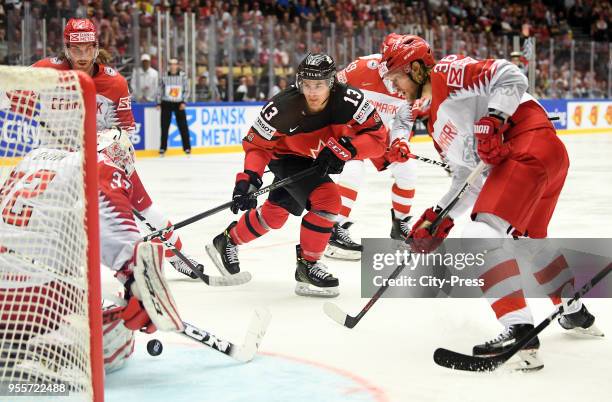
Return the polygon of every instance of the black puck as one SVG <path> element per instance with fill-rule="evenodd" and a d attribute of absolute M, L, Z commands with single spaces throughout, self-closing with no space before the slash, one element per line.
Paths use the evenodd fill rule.
<path fill-rule="evenodd" d="M 148 353 L 152 356 L 157 356 L 161 354 L 163 350 L 163 346 L 161 342 L 157 339 L 153 339 L 147 342 L 147 349 Z"/>

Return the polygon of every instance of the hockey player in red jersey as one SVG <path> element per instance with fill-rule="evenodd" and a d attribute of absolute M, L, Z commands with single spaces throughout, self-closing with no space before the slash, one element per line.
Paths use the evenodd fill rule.
<path fill-rule="evenodd" d="M 319 260 L 322 256 L 341 205 L 338 187 L 328 175 L 341 173 L 346 160 L 380 157 L 387 147 L 387 132 L 377 111 L 360 90 L 338 82 L 335 77 L 335 62 L 327 54 L 308 54 L 298 66 L 296 84 L 279 93 L 263 107 L 259 116 L 243 140 L 243 147 L 245 151 L 244 170 L 237 175 L 233 196 L 232 212 L 247 211 L 237 222 L 233 222 L 207 246 L 208 253 L 224 275 L 230 275 L 240 271 L 237 246 L 251 241 L 274 229 L 281 229 L 290 214 L 301 216 L 304 210 L 308 210 L 301 220 L 300 243 L 297 247 L 296 294 L 332 297 L 338 295 L 338 279 L 333 277 Z M 274 173 L 276 182 L 316 165 L 317 172 L 289 185 L 271 192 L 267 200 L 258 209 L 254 199 L 248 197 L 248 192 L 262 185 L 261 177 L 266 166 Z"/>
<path fill-rule="evenodd" d="M 415 184 L 417 176 L 417 162 L 409 157 L 410 151 L 408 143 L 411 137 L 415 119 L 427 114 L 422 111 L 428 104 L 428 99 L 407 99 L 394 88 L 391 82 L 383 77 L 384 70 L 380 68 L 381 54 L 374 54 L 356 59 L 336 75 L 339 81 L 361 89 L 370 102 L 375 106 L 385 124 L 390 130 L 390 147 L 382 157 L 370 159 L 378 171 L 390 170 L 394 180 L 391 190 L 392 207 L 391 212 L 392 223 L 390 237 L 399 240 L 405 240 L 410 230 L 410 212 L 415 191 Z M 342 207 L 333 230 L 325 255 L 332 258 L 345 259 L 360 259 L 362 246 L 353 240 L 348 230 L 352 223 L 348 218 L 365 175 L 365 160 L 351 160 L 346 165 L 338 180 L 342 202 Z M 381 47 L 402 35 L 392 33 L 385 38 Z M 420 113 L 417 117 L 417 109 Z"/>
<path fill-rule="evenodd" d="M 404 37 L 390 44 L 384 49 L 382 61 L 387 69 L 386 77 L 407 97 L 425 90 L 431 90 L 432 100 L 428 125 L 434 141 L 451 165 L 453 176 L 451 189 L 435 206 L 425 211 L 410 232 L 410 242 L 413 249 L 423 252 L 433 251 L 449 233 L 454 225 L 453 219 L 473 205 L 470 220 L 461 237 L 482 239 L 477 242 L 469 242 L 487 250 L 480 278 L 487 280 L 482 289 L 504 330 L 497 338 L 473 348 L 474 355 L 496 354 L 506 350 L 533 327 L 533 319 L 523 294 L 518 263 L 514 255 L 502 247 L 502 238 L 521 235 L 529 238 L 535 278 L 555 304 L 562 303 L 560 295 L 573 294 L 573 276 L 563 255 L 545 241 L 548 226 L 566 177 L 569 162 L 565 147 L 558 137 L 542 106 L 526 92 L 527 80 L 517 67 L 505 60 L 476 60 L 466 56 L 450 55 L 435 64 L 429 44 L 419 37 Z M 432 234 L 428 227 L 452 199 L 471 171 L 481 160 L 488 165 L 485 175 L 469 191 Z M 562 327 L 595 335 L 602 335 L 594 324 L 594 318 L 579 299 L 558 320 Z M 537 369 L 543 366 L 537 355 L 539 340 L 535 337 L 519 355 L 523 360 L 522 369 Z"/>
<path fill-rule="evenodd" d="M 60 70 L 68 70 L 73 69 L 83 71 L 91 76 L 96 87 L 97 113 L 97 130 L 107 129 L 116 126 L 131 132 L 136 128 L 131 108 L 131 97 L 126 79 L 116 70 L 105 64 L 111 60 L 107 52 L 98 47 L 98 37 L 95 25 L 89 19 L 71 19 L 67 22 L 64 32 L 64 52 L 62 56 L 43 59 L 35 63 L 33 67 L 45 67 Z M 153 228 L 160 229 L 170 225 L 170 221 L 152 205 L 152 200 L 143 185 L 136 169 L 129 176 L 133 187 L 132 196 L 132 207 L 138 211 Z M 197 277 L 186 264 L 167 249 L 165 255 L 172 266 L 180 272 L 194 279 Z M 171 232 L 164 236 L 180 251 L 183 244 L 177 234 Z M 195 263 L 199 268 L 203 269 L 203 265 Z"/>

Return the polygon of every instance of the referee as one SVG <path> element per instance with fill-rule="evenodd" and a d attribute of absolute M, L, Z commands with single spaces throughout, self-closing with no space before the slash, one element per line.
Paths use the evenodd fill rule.
<path fill-rule="evenodd" d="M 181 135 L 183 149 L 186 154 L 191 154 L 191 147 L 185 109 L 186 109 L 186 101 L 189 96 L 189 81 L 185 73 L 179 69 L 178 59 L 169 59 L 169 71 L 160 80 L 160 85 L 157 97 L 158 109 L 161 108 L 161 141 L 159 153 L 161 157 L 165 154 L 167 147 L 168 134 L 172 113 L 175 113 L 176 122 Z"/>

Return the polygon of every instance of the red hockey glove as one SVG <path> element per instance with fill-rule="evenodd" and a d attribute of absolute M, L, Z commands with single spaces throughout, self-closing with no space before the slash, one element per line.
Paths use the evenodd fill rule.
<path fill-rule="evenodd" d="M 477 151 L 479 156 L 482 161 L 490 165 L 497 165 L 507 158 L 510 153 L 510 145 L 503 142 L 503 133 L 509 127 L 501 119 L 493 116 L 484 116 L 474 126 L 474 131 L 477 142 Z"/>
<path fill-rule="evenodd" d="M 350 138 L 346 137 L 342 137 L 338 139 L 331 137 L 326 141 L 326 147 L 321 150 L 314 162 L 314 164 L 317 168 L 317 173 L 322 177 L 328 174 L 339 174 L 342 172 L 345 162 L 356 156 L 357 152 L 356 148 L 352 144 Z"/>
<path fill-rule="evenodd" d="M 410 159 L 411 153 L 409 148 L 408 141 L 404 138 L 396 138 L 392 143 L 387 153 L 386 158 L 390 163 L 397 162 L 402 163 Z"/>
<path fill-rule="evenodd" d="M 240 210 L 244 211 L 257 207 L 257 199 L 248 195 L 250 192 L 258 190 L 262 185 L 262 180 L 258 173 L 248 170 L 238 173 L 236 177 L 236 181 L 232 197 L 232 205 L 230 208 L 235 215 Z"/>
<path fill-rule="evenodd" d="M 129 329 L 134 331 L 141 330 L 147 333 L 153 333 L 157 330 L 156 326 L 152 323 L 148 314 L 140 301 L 135 296 L 131 296 L 126 307 L 123 310 L 121 317 L 124 321 L 124 325 Z"/>
<path fill-rule="evenodd" d="M 411 231 L 409 234 L 407 241 L 413 251 L 427 253 L 434 251 L 448 235 L 454 224 L 453 219 L 447 216 L 443 219 L 433 233 L 430 232 L 430 225 L 435 221 L 441 209 L 428 208 L 413 226 Z"/>

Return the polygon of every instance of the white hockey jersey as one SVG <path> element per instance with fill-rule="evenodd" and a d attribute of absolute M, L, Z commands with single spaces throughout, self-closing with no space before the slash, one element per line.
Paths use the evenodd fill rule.
<path fill-rule="evenodd" d="M 47 283 L 57 278 L 67 280 L 62 276 L 68 272 L 72 275 L 85 275 L 84 267 L 78 266 L 78 261 L 86 261 L 86 234 L 84 224 L 84 203 L 82 171 L 81 167 L 83 162 L 81 153 L 53 149 L 39 148 L 26 155 L 4 181 L 0 190 L 0 287 L 17 288 Z"/>

